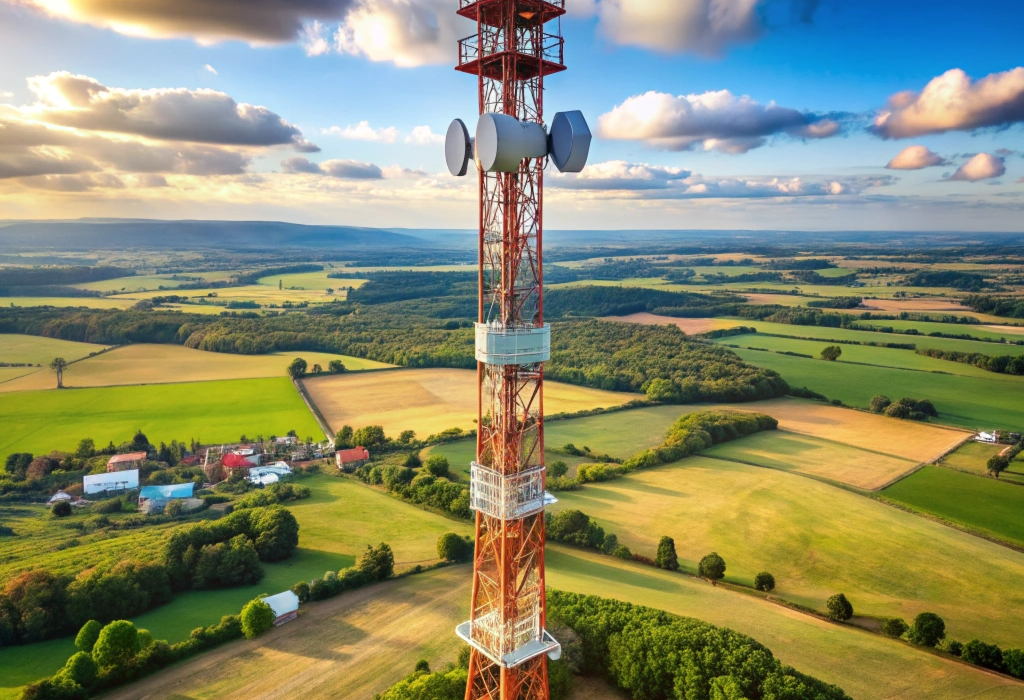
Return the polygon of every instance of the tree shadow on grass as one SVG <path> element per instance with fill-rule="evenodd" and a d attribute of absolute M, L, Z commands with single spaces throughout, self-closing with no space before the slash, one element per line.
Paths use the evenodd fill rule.
<path fill-rule="evenodd" d="M 578 556 L 561 549 L 557 550 L 549 547 L 545 553 L 546 564 L 556 571 L 590 577 L 601 581 L 625 585 L 668 593 L 679 593 L 680 585 L 660 576 L 654 576 L 638 571 L 632 566 L 621 567 Z"/>

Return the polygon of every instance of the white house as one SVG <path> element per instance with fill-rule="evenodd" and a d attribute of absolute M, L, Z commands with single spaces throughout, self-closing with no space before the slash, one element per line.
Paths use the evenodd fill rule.
<path fill-rule="evenodd" d="M 990 433 L 982 431 L 976 436 L 975 440 L 979 442 L 994 444 L 998 442 L 998 438 L 994 431 Z"/>
<path fill-rule="evenodd" d="M 295 593 L 289 590 L 269 597 L 262 598 L 262 601 L 269 605 L 273 611 L 275 616 L 274 626 L 279 626 L 297 617 L 297 612 L 299 605 L 299 598 Z"/>

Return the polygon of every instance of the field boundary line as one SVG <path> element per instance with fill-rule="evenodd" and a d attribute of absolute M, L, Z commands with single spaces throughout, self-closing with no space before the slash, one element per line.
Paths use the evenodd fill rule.
<path fill-rule="evenodd" d="M 773 470 L 782 473 L 790 474 L 813 480 L 861 495 L 873 493 L 870 489 L 866 489 L 856 486 L 817 475 L 794 470 L 790 470 L 779 467 L 764 465 L 733 458 L 709 454 L 705 452 L 701 452 L 690 456 L 699 457 L 704 457 L 724 462 L 728 462 L 756 468 Z M 670 466 L 668 465 L 658 465 L 661 466 Z"/>
<path fill-rule="evenodd" d="M 890 481 L 879 487 L 870 491 L 879 492 L 910 476 L 926 466 L 936 464 L 942 459 L 958 449 L 973 438 L 973 434 L 965 436 L 952 446 L 948 448 L 938 455 L 928 460 L 925 460 L 906 472 L 890 480 Z"/>
<path fill-rule="evenodd" d="M 329 440 L 333 440 L 335 434 L 331 427 L 315 404 L 302 383 L 302 379 L 292 379 L 293 384 L 322 431 Z"/>

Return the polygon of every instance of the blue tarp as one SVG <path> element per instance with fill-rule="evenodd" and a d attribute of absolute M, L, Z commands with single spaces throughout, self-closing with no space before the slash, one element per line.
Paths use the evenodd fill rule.
<path fill-rule="evenodd" d="M 142 488 L 139 495 L 140 500 L 147 499 L 153 500 L 184 499 L 191 498 L 193 495 L 194 483 L 191 482 L 183 484 L 171 485 L 147 486 Z"/>

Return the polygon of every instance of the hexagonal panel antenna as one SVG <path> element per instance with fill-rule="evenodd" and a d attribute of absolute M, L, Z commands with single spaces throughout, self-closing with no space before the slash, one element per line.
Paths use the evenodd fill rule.
<path fill-rule="evenodd" d="M 586 164 L 592 139 L 592 134 L 581 111 L 575 110 L 567 112 L 560 112 L 556 114 L 552 123 L 550 138 L 549 152 L 554 163 L 561 173 L 579 173 Z"/>
<path fill-rule="evenodd" d="M 453 176 L 461 177 L 467 175 L 468 164 L 473 152 L 472 143 L 467 127 L 461 119 L 455 119 L 448 128 L 445 141 L 445 156 L 447 167 Z"/>

